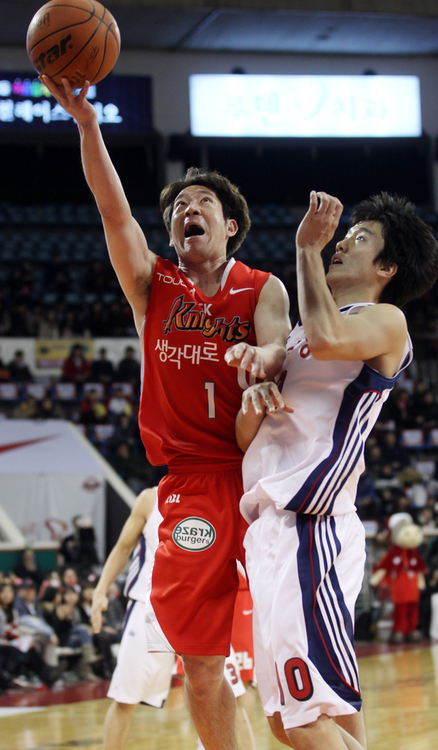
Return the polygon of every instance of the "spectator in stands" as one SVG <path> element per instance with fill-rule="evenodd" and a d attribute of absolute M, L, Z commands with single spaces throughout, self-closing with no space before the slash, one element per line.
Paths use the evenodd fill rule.
<path fill-rule="evenodd" d="M 0 381 L 6 381 L 10 379 L 10 373 L 6 365 L 3 361 L 2 357 L 0 355 Z M 1 301 L 0 303 L 0 319 L 1 317 Z M 1 332 L 1 320 L 0 323 L 0 335 L 2 335 Z"/>
<path fill-rule="evenodd" d="M 63 573 L 62 578 L 62 582 L 65 587 L 72 588 L 80 595 L 82 589 L 81 589 L 77 572 L 74 568 L 66 568 Z M 76 523 L 76 519 L 82 518 L 78 516 L 73 519 L 74 523 Z M 63 542 L 67 541 L 67 537 Z"/>
<path fill-rule="evenodd" d="M 113 420 L 123 414 L 130 416 L 133 414 L 133 408 L 130 399 L 126 396 L 122 387 L 120 386 L 114 386 L 113 392 L 108 401 L 107 405 L 109 418 Z"/>
<path fill-rule="evenodd" d="M 65 419 L 65 413 L 63 409 L 60 404 L 53 401 L 50 396 L 46 395 L 41 402 L 39 406 L 39 412 L 38 416 L 42 419 Z"/>
<path fill-rule="evenodd" d="M 90 387 L 84 394 L 80 404 L 80 423 L 86 425 L 93 425 L 105 423 L 107 421 L 108 411 L 106 406 L 100 399 L 97 389 Z"/>
<path fill-rule="evenodd" d="M 79 574 L 86 575 L 92 570 L 93 566 L 98 565 L 99 561 L 95 544 L 95 534 L 91 518 L 79 515 L 72 518 L 73 533 L 64 538 L 60 547 L 60 552 L 64 560 L 65 565 L 73 567 L 77 575 Z M 63 577 L 63 582 L 67 583 L 65 570 Z M 66 585 L 75 585 L 70 582 Z"/>
<path fill-rule="evenodd" d="M 368 469 L 366 467 L 358 482 L 356 505 L 359 518 L 363 521 L 371 520 L 382 521 L 382 513 L 380 501 L 375 489 L 373 479 Z"/>
<path fill-rule="evenodd" d="M 108 455 L 108 460 L 115 470 L 137 494 L 142 489 L 149 486 L 153 486 L 154 469 L 143 456 L 135 455 L 128 442 L 121 442 L 115 449 L 114 453 Z"/>
<path fill-rule="evenodd" d="M 78 648 L 81 652 L 81 656 L 75 668 L 80 679 L 93 681 L 98 679 L 94 673 L 91 665 L 97 661 L 97 656 L 93 647 L 91 631 L 81 620 L 78 604 L 80 595 L 72 588 L 66 587 L 62 595 L 59 589 L 48 587 L 42 596 L 41 603 L 45 620 L 57 635 L 61 647 Z"/>
<path fill-rule="evenodd" d="M 38 323 L 37 336 L 40 339 L 60 339 L 60 327 L 56 311 L 56 309 L 50 308 L 46 310 L 44 308 L 40 314 Z"/>
<path fill-rule="evenodd" d="M 54 667 L 47 664 L 35 647 L 28 635 L 23 635 L 20 628 L 19 615 L 14 603 L 14 591 L 11 584 L 3 583 L 0 587 L 0 692 L 14 685 L 23 685 L 22 674 L 30 671 L 34 673 L 49 687 L 57 681 L 63 672 L 64 664 Z M 20 675 L 21 681 L 16 680 Z"/>
<path fill-rule="evenodd" d="M 140 364 L 135 357 L 135 349 L 131 346 L 127 346 L 125 350 L 125 356 L 119 363 L 117 373 L 117 379 L 123 382 L 128 382 L 132 384 L 134 388 L 134 392 L 137 393 L 140 383 L 140 371 L 141 369 Z"/>
<path fill-rule="evenodd" d="M 113 382 L 114 378 L 114 367 L 112 362 L 107 358 L 107 349 L 103 347 L 99 349 L 99 358 L 92 361 L 91 368 L 91 380 L 94 382 L 98 382 L 102 383 L 106 386 Z"/>
<path fill-rule="evenodd" d="M 409 410 L 409 426 L 421 428 L 425 430 L 430 430 L 438 427 L 438 405 L 436 401 L 435 396 L 432 390 L 427 389 Z"/>
<path fill-rule="evenodd" d="M 15 407 L 12 412 L 12 418 L 17 419 L 35 419 L 39 417 L 39 411 L 37 403 L 34 397 L 29 395 Z"/>
<path fill-rule="evenodd" d="M 422 477 L 418 470 L 414 467 L 406 467 L 398 474 L 398 479 L 400 486 L 404 493 L 409 499 L 411 507 L 414 510 L 415 516 L 419 509 L 423 508 L 427 503 L 428 493 Z"/>
<path fill-rule="evenodd" d="M 10 379 L 14 382 L 23 383 L 32 382 L 33 377 L 28 366 L 24 360 L 24 352 L 21 350 L 16 350 L 14 354 L 13 360 L 9 363 L 7 368 L 10 374 Z"/>
<path fill-rule="evenodd" d="M 44 579 L 44 575 L 36 563 L 34 551 L 31 547 L 27 547 L 21 552 L 20 561 L 15 568 L 15 573 L 18 578 L 25 579 L 31 579 L 35 584 L 38 591 Z"/>
<path fill-rule="evenodd" d="M 108 329 L 108 323 L 109 313 L 106 307 L 105 308 L 101 301 L 98 300 L 93 302 L 89 313 L 89 324 L 88 324 L 91 335 L 94 338 L 104 337 L 107 333 Z"/>
<path fill-rule="evenodd" d="M 410 463 L 409 455 L 405 448 L 399 444 L 396 432 L 391 430 L 383 431 L 383 439 L 381 443 L 381 449 L 383 458 L 385 462 L 390 464 L 394 471 L 399 471 Z"/>
<path fill-rule="evenodd" d="M 134 448 L 140 444 L 140 437 L 136 415 L 132 413 L 130 414 L 122 413 L 117 416 L 114 422 L 115 427 L 113 437 L 113 444 L 117 445 L 123 442 L 127 442 L 133 452 L 136 452 Z"/>
<path fill-rule="evenodd" d="M 45 621 L 36 597 L 37 597 L 36 587 L 34 581 L 30 579 L 25 579 L 19 584 L 17 595 L 15 601 L 16 607 L 19 617 L 20 626 L 33 636 L 34 640 L 38 645 L 44 660 L 49 664 L 56 666 L 58 662 L 55 649 L 59 644 L 58 639 L 54 631 Z"/>
<path fill-rule="evenodd" d="M 91 374 L 91 366 L 84 354 L 84 347 L 80 344 L 77 343 L 72 346 L 70 354 L 63 363 L 62 379 L 66 382 L 73 382 L 80 385 L 89 379 Z"/>

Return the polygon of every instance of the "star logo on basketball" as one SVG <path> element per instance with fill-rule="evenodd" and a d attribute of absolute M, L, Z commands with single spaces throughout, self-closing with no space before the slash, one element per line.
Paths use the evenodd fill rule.
<path fill-rule="evenodd" d="M 189 551 L 201 551 L 207 549 L 213 545 L 216 539 L 216 531 L 212 524 L 206 520 L 198 517 L 188 517 L 177 524 L 172 533 L 172 538 L 176 545 L 182 549 Z"/>

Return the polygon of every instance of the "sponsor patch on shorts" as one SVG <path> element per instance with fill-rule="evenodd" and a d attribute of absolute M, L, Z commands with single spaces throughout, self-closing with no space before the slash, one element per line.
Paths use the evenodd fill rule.
<path fill-rule="evenodd" d="M 177 524 L 172 535 L 175 544 L 182 549 L 190 551 L 201 551 L 207 549 L 212 546 L 216 538 L 216 532 L 211 523 L 204 519 L 197 517 L 188 517 Z"/>

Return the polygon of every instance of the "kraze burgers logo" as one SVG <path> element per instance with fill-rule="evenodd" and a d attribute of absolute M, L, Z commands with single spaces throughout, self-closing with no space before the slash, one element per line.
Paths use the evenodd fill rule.
<path fill-rule="evenodd" d="M 184 295 L 181 295 L 173 301 L 168 317 L 164 322 L 163 332 L 166 334 L 170 333 L 173 327 L 178 330 L 185 331 L 200 331 L 205 338 L 211 339 L 219 335 L 226 343 L 233 343 L 245 341 L 251 333 L 251 323 L 248 321 L 241 321 L 240 316 L 235 316 L 230 322 L 226 322 L 224 318 L 216 318 L 213 322 L 208 316 L 208 312 L 196 309 L 196 303 L 191 301 L 189 302 L 184 301 Z"/>
<path fill-rule="evenodd" d="M 173 532 L 172 537 L 176 545 L 182 549 L 190 551 L 201 551 L 207 549 L 213 545 L 216 539 L 216 532 L 211 523 L 204 519 L 196 517 L 188 517 L 177 524 Z"/>

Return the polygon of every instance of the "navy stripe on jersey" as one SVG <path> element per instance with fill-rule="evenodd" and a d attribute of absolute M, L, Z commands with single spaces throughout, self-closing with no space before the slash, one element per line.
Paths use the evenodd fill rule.
<path fill-rule="evenodd" d="M 375 404 L 381 399 L 383 392 L 392 388 L 397 378 L 386 378 L 368 366 L 364 364 L 357 378 L 346 387 L 335 424 L 332 439 L 332 447 L 329 454 L 311 473 L 299 491 L 286 506 L 287 510 L 317 514 L 326 514 L 331 512 L 337 496 L 359 461 L 363 453 L 365 439 L 370 425 L 369 421 Z"/>
<path fill-rule="evenodd" d="M 324 680 L 340 698 L 360 711 L 361 701 L 357 663 L 353 646 L 353 623 L 344 599 L 335 568 L 335 563 L 342 551 L 341 545 L 336 533 L 336 517 L 324 517 L 307 514 L 297 514 L 297 529 L 300 542 L 297 556 L 298 570 L 308 641 L 308 656 Z"/>
<path fill-rule="evenodd" d="M 141 534 L 139 541 L 134 551 L 125 584 L 124 590 L 124 594 L 127 598 L 132 588 L 137 581 L 141 570 L 145 562 L 146 552 L 146 540 L 143 534 Z"/>

